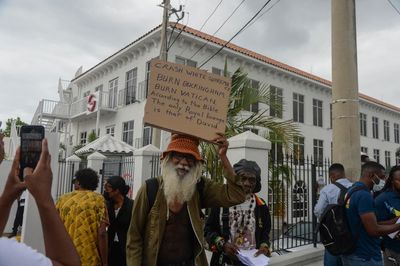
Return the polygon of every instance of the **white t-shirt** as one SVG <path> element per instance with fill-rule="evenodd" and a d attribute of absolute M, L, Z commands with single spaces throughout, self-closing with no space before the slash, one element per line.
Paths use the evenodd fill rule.
<path fill-rule="evenodd" d="M 18 242 L 13 238 L 0 237 L 0 266 L 24 266 L 28 265 L 35 266 L 52 266 L 51 260 L 41 253 L 22 243 Z"/>

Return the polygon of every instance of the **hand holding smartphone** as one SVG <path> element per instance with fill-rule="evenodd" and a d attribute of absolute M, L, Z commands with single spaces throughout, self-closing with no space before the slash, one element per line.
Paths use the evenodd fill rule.
<path fill-rule="evenodd" d="M 33 169 L 35 168 L 39 160 L 41 154 L 42 148 L 42 141 L 44 138 L 44 134 L 45 134 L 43 126 L 35 125 L 26 125 L 21 127 L 20 136 L 21 141 L 20 156 L 20 169 L 19 176 L 22 181 L 23 179 L 23 172 L 24 168 L 29 167 Z"/>

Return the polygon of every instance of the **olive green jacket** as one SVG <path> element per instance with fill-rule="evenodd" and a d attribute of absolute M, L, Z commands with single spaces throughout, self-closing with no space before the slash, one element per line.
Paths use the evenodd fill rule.
<path fill-rule="evenodd" d="M 161 177 L 159 177 L 159 188 L 153 206 L 149 211 L 149 204 L 146 189 L 146 183 L 140 188 L 135 199 L 132 214 L 131 223 L 128 231 L 126 256 L 128 266 L 137 266 L 141 265 L 148 266 L 156 266 L 159 248 L 162 241 L 166 223 L 167 215 L 167 204 L 163 190 L 163 183 Z M 239 176 L 227 178 L 227 184 L 222 184 L 214 182 L 207 178 L 202 177 L 204 180 L 203 198 L 200 200 L 200 193 L 196 190 L 190 201 L 186 203 L 193 230 L 197 240 L 193 248 L 196 266 L 208 265 L 204 249 L 204 234 L 203 229 L 204 225 L 204 221 L 200 216 L 200 212 L 202 208 L 220 207 L 228 207 L 242 203 L 245 199 L 245 194 L 241 185 Z"/>

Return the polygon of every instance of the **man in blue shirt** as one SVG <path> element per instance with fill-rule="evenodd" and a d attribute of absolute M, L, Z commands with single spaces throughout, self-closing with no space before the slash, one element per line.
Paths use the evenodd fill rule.
<path fill-rule="evenodd" d="M 383 266 L 379 236 L 383 236 L 396 231 L 400 229 L 400 224 L 394 224 L 393 220 L 378 224 L 375 214 L 375 207 L 371 192 L 373 185 L 380 182 L 379 176 L 381 165 L 375 162 L 367 162 L 362 167 L 360 180 L 353 185 L 349 190 L 350 191 L 357 187 L 363 188 L 354 192 L 346 203 L 346 214 L 350 229 L 354 237 L 357 238 L 357 243 L 355 251 L 349 255 L 342 255 L 343 266 Z"/>
<path fill-rule="evenodd" d="M 377 220 L 380 221 L 388 221 L 393 220 L 397 221 L 400 217 L 400 166 L 394 166 L 391 170 L 385 186 L 382 190 L 383 191 L 375 200 Z M 399 234 L 397 234 L 397 237 L 393 238 L 386 236 L 383 237 L 383 244 L 384 250 L 383 254 L 384 260 L 384 265 L 400 265 L 400 245 Z"/>
<path fill-rule="evenodd" d="M 329 178 L 332 183 L 327 185 L 320 191 L 320 195 L 317 203 L 314 208 L 314 213 L 320 221 L 322 215 L 329 204 L 337 204 L 339 199 L 341 190 L 340 186 L 343 186 L 343 188 L 349 188 L 352 184 L 345 176 L 345 171 L 343 165 L 338 163 L 333 163 L 329 168 Z M 324 266 L 339 266 L 343 265 L 339 256 L 335 256 L 331 254 L 325 248 L 324 261 Z"/>

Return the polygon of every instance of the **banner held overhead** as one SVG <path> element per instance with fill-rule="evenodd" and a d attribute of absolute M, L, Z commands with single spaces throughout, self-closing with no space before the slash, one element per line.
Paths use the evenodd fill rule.
<path fill-rule="evenodd" d="M 148 97 L 145 108 L 144 123 L 173 132 L 178 132 L 195 136 L 205 140 L 210 141 L 217 136 L 217 133 L 225 133 L 226 122 L 231 86 L 231 82 L 229 78 L 209 73 L 205 71 L 196 68 L 155 59 L 151 61 Z"/>

